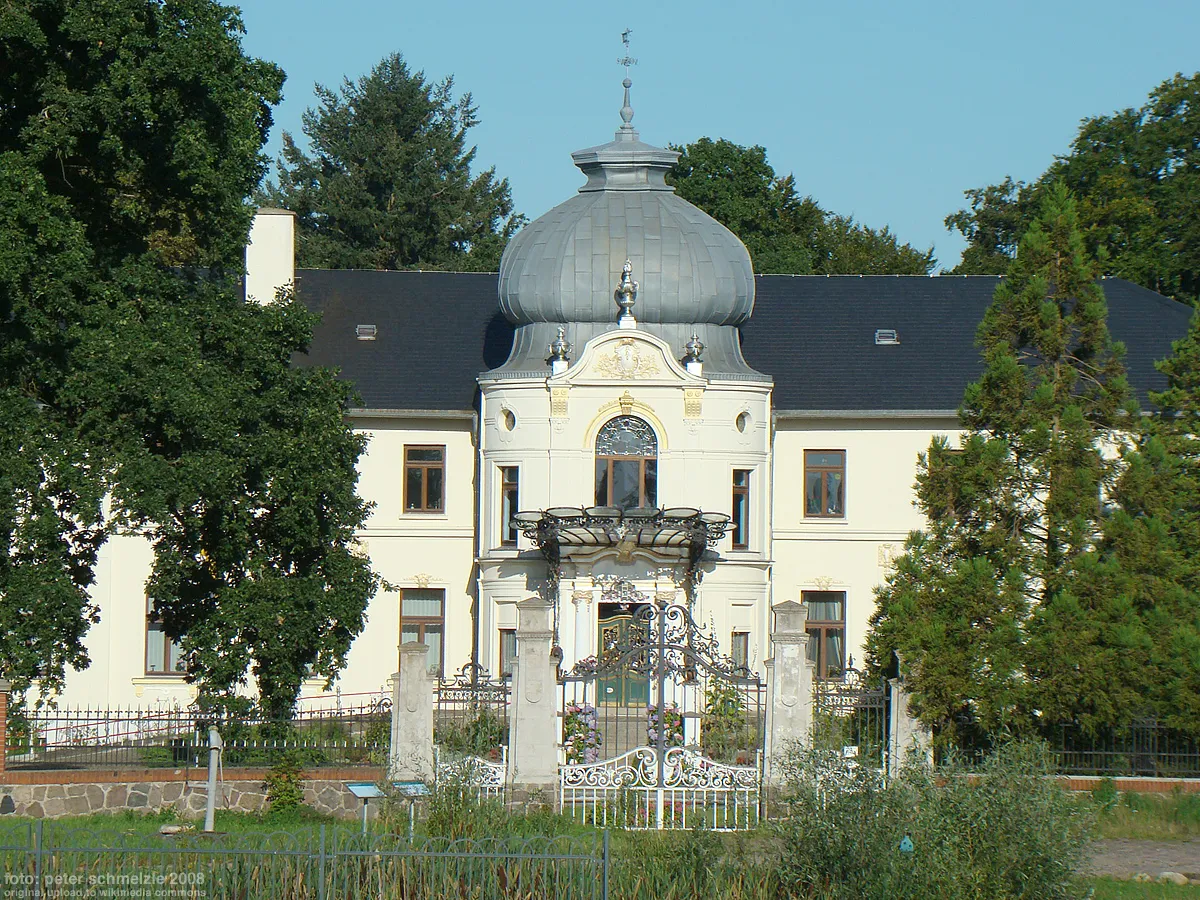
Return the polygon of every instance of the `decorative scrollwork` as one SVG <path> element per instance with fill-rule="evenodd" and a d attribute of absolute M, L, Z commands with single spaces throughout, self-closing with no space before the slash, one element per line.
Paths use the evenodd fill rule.
<path fill-rule="evenodd" d="M 649 424 L 642 419 L 631 415 L 622 415 L 609 420 L 598 432 L 595 444 L 595 451 L 598 456 L 645 457 L 656 458 L 658 449 L 657 437 Z"/>
<path fill-rule="evenodd" d="M 848 666 L 836 678 L 817 679 L 814 684 L 814 697 L 817 708 L 824 712 L 839 716 L 849 715 L 858 709 L 879 707 L 884 702 L 885 690 L 882 682 L 871 683 L 864 672 Z"/>
<path fill-rule="evenodd" d="M 591 788 L 601 790 L 650 789 L 659 787 L 657 750 L 649 747 L 639 747 L 612 759 L 600 762 L 564 766 L 561 771 L 561 783 L 564 788 Z M 717 763 L 692 750 L 677 747 L 668 749 L 664 756 L 664 788 L 684 788 L 708 790 L 755 791 L 759 788 L 760 772 L 758 766 L 734 766 Z"/>
<path fill-rule="evenodd" d="M 476 756 L 470 756 L 448 760 L 439 755 L 436 767 L 438 782 L 449 783 L 453 785 L 481 789 L 485 791 L 499 791 L 504 788 L 506 781 L 506 763 L 487 760 Z"/>
<path fill-rule="evenodd" d="M 723 653 L 715 633 L 697 624 L 686 605 L 669 602 L 664 595 L 649 599 L 626 581 L 613 579 L 605 582 L 604 602 L 636 603 L 628 627 L 603 632 L 598 655 L 578 661 L 566 679 L 581 680 L 623 674 L 634 674 L 648 677 L 659 674 L 686 684 L 696 682 L 701 671 L 737 684 L 759 685 L 758 676 Z"/>
<path fill-rule="evenodd" d="M 437 689 L 439 706 L 458 703 L 504 705 L 509 695 L 510 688 L 507 682 L 493 680 L 487 669 L 476 663 L 468 662 L 446 679 L 439 680 Z"/>
<path fill-rule="evenodd" d="M 657 756 L 654 749 L 642 746 L 612 759 L 600 762 L 562 766 L 560 770 L 562 787 L 570 788 L 581 787 L 618 790 L 626 788 L 649 787 L 657 784 Z"/>

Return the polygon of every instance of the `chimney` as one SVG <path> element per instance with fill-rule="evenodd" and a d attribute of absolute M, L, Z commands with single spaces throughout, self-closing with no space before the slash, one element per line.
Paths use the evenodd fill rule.
<path fill-rule="evenodd" d="M 295 274 L 294 234 L 295 230 L 295 212 L 274 208 L 259 208 L 254 218 L 246 251 L 245 295 L 248 302 L 267 303 L 274 300 L 279 289 L 294 284 Z"/>

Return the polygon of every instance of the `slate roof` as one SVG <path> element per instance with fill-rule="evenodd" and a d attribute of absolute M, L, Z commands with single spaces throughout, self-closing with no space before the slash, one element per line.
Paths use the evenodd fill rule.
<path fill-rule="evenodd" d="M 974 333 L 999 279 L 991 277 L 857 276 L 809 276 L 757 275 L 754 315 L 742 327 L 742 350 L 750 366 L 775 378 L 774 406 L 777 411 L 949 411 L 959 406 L 964 386 L 982 370 Z M 514 330 L 498 311 L 496 274 L 361 271 L 298 270 L 299 298 L 322 316 L 310 352 L 300 363 L 333 366 L 354 383 L 365 408 L 462 411 L 477 408 L 475 376 L 506 361 Z M 1130 382 L 1141 396 L 1166 385 L 1152 363 L 1171 354 L 1171 342 L 1185 335 L 1192 309 L 1120 278 L 1103 279 L 1113 337 L 1125 343 Z M 896 329 L 899 345 L 877 346 L 875 329 Z M 376 341 L 360 341 L 355 337 L 356 325 L 375 325 Z"/>

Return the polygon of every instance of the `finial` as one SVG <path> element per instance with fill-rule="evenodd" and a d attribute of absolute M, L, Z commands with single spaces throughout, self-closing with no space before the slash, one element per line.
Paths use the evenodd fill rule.
<path fill-rule="evenodd" d="M 701 362 L 703 353 L 705 346 L 695 331 L 685 346 L 685 362 Z"/>
<path fill-rule="evenodd" d="M 564 326 L 559 326 L 556 339 L 549 346 L 550 358 L 551 362 L 560 361 L 565 362 L 569 360 L 569 355 L 572 350 L 572 344 L 566 339 Z"/>
<path fill-rule="evenodd" d="M 618 318 L 618 323 L 624 327 L 634 327 L 636 322 L 631 311 L 634 305 L 639 285 L 632 277 L 632 263 L 628 258 L 623 265 L 621 279 L 615 293 L 615 299 L 621 311 Z"/>
<path fill-rule="evenodd" d="M 623 124 L 619 133 L 632 133 L 633 129 L 631 124 L 634 113 L 630 101 L 630 90 L 632 82 L 629 76 L 630 66 L 637 64 L 638 60 L 629 56 L 630 39 L 632 28 L 626 28 L 620 36 L 625 49 L 625 55 L 617 59 L 618 64 L 624 66 L 626 70 L 626 76 L 623 81 L 624 93 L 623 105 L 620 111 Z"/>

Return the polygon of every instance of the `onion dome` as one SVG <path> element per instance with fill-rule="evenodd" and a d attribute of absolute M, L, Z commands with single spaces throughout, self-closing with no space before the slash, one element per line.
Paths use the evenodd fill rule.
<path fill-rule="evenodd" d="M 753 308 L 754 284 L 750 256 L 741 241 L 720 223 L 679 196 L 664 180 L 679 154 L 641 142 L 631 123 L 633 111 L 629 104 L 630 79 L 626 78 L 622 124 L 611 142 L 571 154 L 587 180 L 576 195 L 526 226 L 508 244 L 500 265 L 499 296 L 502 312 L 516 325 L 541 322 L 610 322 L 614 320 L 613 292 L 624 262 L 629 259 L 640 284 L 636 317 L 639 323 L 735 324 L 745 320 Z"/>

